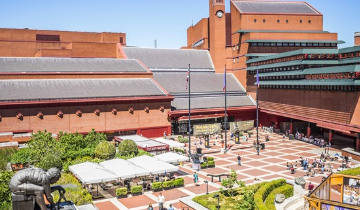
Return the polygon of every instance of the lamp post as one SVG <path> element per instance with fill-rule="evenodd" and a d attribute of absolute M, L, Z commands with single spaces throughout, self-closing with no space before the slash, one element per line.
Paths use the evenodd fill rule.
<path fill-rule="evenodd" d="M 218 203 L 216 207 L 218 209 L 216 210 L 220 210 L 220 198 L 219 194 L 215 194 L 214 197 L 215 198 L 217 198 Z"/>
<path fill-rule="evenodd" d="M 210 194 L 208 192 L 208 181 L 207 180 L 203 181 L 206 183 L 206 194 Z"/>
<path fill-rule="evenodd" d="M 256 147 L 257 155 L 260 155 L 259 140 L 258 125 L 259 127 L 259 110 L 258 97 L 259 81 L 259 76 L 258 69 L 256 75 L 257 80 L 256 93 Z"/>

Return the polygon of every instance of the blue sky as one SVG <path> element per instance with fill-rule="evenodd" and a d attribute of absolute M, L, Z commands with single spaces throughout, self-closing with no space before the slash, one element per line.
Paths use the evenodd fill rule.
<path fill-rule="evenodd" d="M 208 17 L 208 0 L 152 0 L 49 0 L 2 0 L 0 3 L 0 27 L 7 28 L 23 28 L 40 29 L 63 30 L 86 31 L 103 32 L 101 31 L 114 32 L 123 32 L 127 33 L 127 41 L 128 45 L 147 47 L 153 47 L 155 38 L 159 48 L 177 48 L 186 45 L 186 31 L 187 27 L 204 17 Z M 355 31 L 360 31 L 360 0 L 308 0 L 308 2 L 324 14 L 324 30 L 339 33 L 339 39 L 347 42 L 340 47 L 353 46 L 353 36 Z M 226 10 L 229 11 L 229 0 L 226 0 Z"/>

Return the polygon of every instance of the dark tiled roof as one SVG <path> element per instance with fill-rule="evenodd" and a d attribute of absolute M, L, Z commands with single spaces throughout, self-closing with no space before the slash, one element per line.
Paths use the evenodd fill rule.
<path fill-rule="evenodd" d="M 41 100 L 70 99 L 95 98 L 120 97 L 158 96 L 164 96 L 166 95 L 152 79 L 146 79 L 73 79 L 69 80 L 63 79 L 39 80 L 0 80 L 0 88 L 1 92 L 0 97 L 0 101 Z"/>
<path fill-rule="evenodd" d="M 191 98 L 191 108 L 194 109 L 200 109 L 219 108 L 223 108 L 224 106 L 224 96 L 216 96 L 212 97 L 199 97 Z M 227 106 L 230 107 L 253 106 L 254 102 L 247 96 L 227 96 Z M 172 106 L 176 108 L 176 110 L 184 110 L 188 109 L 188 98 L 175 98 L 173 102 L 172 101 Z"/>
<path fill-rule="evenodd" d="M 224 74 L 218 74 L 211 72 L 198 72 L 194 73 L 191 73 L 191 91 L 194 93 L 207 93 L 222 92 L 224 83 Z M 154 72 L 154 79 L 160 83 L 170 94 L 187 93 L 186 85 L 187 86 L 186 78 L 187 72 Z M 227 74 L 227 91 L 235 91 L 243 93 L 245 92 L 240 84 L 232 74 Z"/>
<path fill-rule="evenodd" d="M 209 52 L 206 50 L 177 49 L 138 48 L 137 47 L 124 47 L 123 49 L 128 58 L 133 59 L 137 59 L 141 61 L 148 67 L 153 71 L 160 70 L 187 69 L 190 63 L 192 69 L 205 70 L 209 71 L 210 70 L 214 71 L 213 64 Z"/>
<path fill-rule="evenodd" d="M 274 1 L 247 1 L 242 0 L 240 1 L 234 0 L 231 2 L 233 2 L 241 13 L 258 13 L 281 14 L 302 14 L 315 15 L 319 15 L 320 13 L 313 8 L 311 6 L 304 2 L 296 2 Z"/>
<path fill-rule="evenodd" d="M 146 72 L 146 69 L 140 65 L 138 61 L 133 59 L 121 59 L 99 58 L 24 58 L 6 57 L 2 57 L 0 60 L 0 72 L 66 72 Z"/>

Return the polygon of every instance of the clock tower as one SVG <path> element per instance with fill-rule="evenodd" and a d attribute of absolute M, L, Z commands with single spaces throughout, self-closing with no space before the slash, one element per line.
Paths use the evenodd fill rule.
<path fill-rule="evenodd" d="M 226 21 L 225 12 L 225 0 L 209 0 L 209 48 L 212 59 L 217 73 L 221 73 L 224 72 L 225 63 L 226 55 L 226 26 L 225 19 Z"/>

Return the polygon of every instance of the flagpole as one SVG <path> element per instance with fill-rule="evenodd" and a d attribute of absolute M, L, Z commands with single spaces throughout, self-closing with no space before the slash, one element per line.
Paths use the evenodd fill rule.
<path fill-rule="evenodd" d="M 188 130 L 189 146 L 189 157 L 191 157 L 191 95 L 190 86 L 191 88 L 190 83 L 190 69 L 191 67 L 189 63 L 188 68 L 188 73 L 187 77 L 188 81 Z"/>
<path fill-rule="evenodd" d="M 260 155 L 259 140 L 258 130 L 259 122 L 259 112 L 258 108 L 259 110 L 258 101 L 258 92 L 259 84 L 259 80 L 258 69 L 257 71 L 256 79 L 257 77 L 256 82 L 257 80 L 256 89 L 256 147 L 257 155 Z"/>
<path fill-rule="evenodd" d="M 228 119 L 227 114 L 227 84 L 226 75 L 227 77 L 226 72 L 226 63 L 225 66 L 224 78 L 225 94 L 225 110 L 224 108 L 225 114 L 224 112 L 225 116 L 224 118 L 225 124 L 225 152 L 227 148 L 227 123 Z"/>

